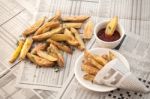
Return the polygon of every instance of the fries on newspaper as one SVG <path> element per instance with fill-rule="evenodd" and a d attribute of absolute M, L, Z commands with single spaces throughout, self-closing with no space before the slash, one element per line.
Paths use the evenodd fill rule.
<path fill-rule="evenodd" d="M 73 49 L 76 48 L 82 51 L 85 50 L 85 43 L 87 42 L 83 42 L 83 37 L 84 38 L 89 40 L 92 36 L 92 32 L 93 26 L 92 21 L 86 21 L 89 20 L 90 16 L 83 15 L 77 16 L 63 16 L 60 10 L 57 10 L 53 16 L 49 18 L 45 16 L 41 18 L 40 18 L 32 25 L 23 31 L 24 40 L 20 40 L 18 46 L 13 53 L 9 61 L 11 63 L 15 62 L 16 61 L 18 57 L 22 62 L 25 61 L 29 60 L 30 61 L 34 64 L 41 67 L 64 67 L 65 63 L 66 60 L 64 59 L 63 54 L 66 53 L 72 54 L 73 53 Z M 85 78 L 90 77 L 88 76 L 92 77 L 95 73 L 96 75 L 97 70 L 102 68 L 103 66 L 98 62 L 95 59 L 99 59 L 99 57 L 93 56 L 97 58 L 94 59 L 90 58 L 86 60 L 86 64 L 83 65 L 83 70 L 88 71 L 93 75 L 90 75 L 85 76 Z M 82 32 L 82 25 L 86 27 L 83 28 L 84 34 L 82 39 L 82 37 L 79 31 L 81 30 Z M 109 59 L 113 59 L 113 55 L 111 52 L 109 55 Z M 89 68 L 94 68 L 95 70 L 96 71 L 91 71 L 89 70 L 93 70 Z"/>
<path fill-rule="evenodd" d="M 115 57 L 116 59 L 116 57 L 114 53 L 110 51 L 106 54 L 100 55 L 93 54 L 90 52 L 86 50 L 84 52 L 84 57 L 83 62 L 81 66 L 81 71 L 82 69 L 84 73 L 85 71 L 85 75 L 82 77 L 86 80 L 88 80 L 93 82 L 95 76 L 98 72 L 100 70 L 104 67 L 106 63 L 114 59 Z"/>

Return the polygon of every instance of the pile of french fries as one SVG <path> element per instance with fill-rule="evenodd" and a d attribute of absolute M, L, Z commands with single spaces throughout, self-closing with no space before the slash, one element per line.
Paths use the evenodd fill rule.
<path fill-rule="evenodd" d="M 86 72 L 85 73 L 83 77 L 84 79 L 89 81 L 93 82 L 96 75 L 107 63 L 116 58 L 115 54 L 110 51 L 108 51 L 110 52 L 103 55 L 99 55 L 93 54 L 90 52 L 86 50 L 84 52 L 84 57 L 83 62 L 81 66 L 82 71 Z"/>
<path fill-rule="evenodd" d="M 38 66 L 45 67 L 53 67 L 55 66 L 64 67 L 64 59 L 62 53 L 63 52 L 65 52 L 71 54 L 73 53 L 72 47 L 76 47 L 78 49 L 82 51 L 85 50 L 85 45 L 83 39 L 89 40 L 90 38 L 91 40 L 93 29 L 93 23 L 89 18 L 89 16 L 63 16 L 61 15 L 61 11 L 58 10 L 53 17 L 49 19 L 45 17 L 43 17 L 37 20 L 33 25 L 29 27 L 22 33 L 24 38 L 19 40 L 18 45 L 14 52 L 13 53 L 11 59 L 8 61 L 11 63 L 15 62 L 15 61 L 17 58 L 22 61 L 23 60 L 26 58 Z M 83 37 L 80 36 L 79 29 L 81 29 L 82 26 L 83 28 Z M 85 22 L 86 20 L 86 24 Z"/>

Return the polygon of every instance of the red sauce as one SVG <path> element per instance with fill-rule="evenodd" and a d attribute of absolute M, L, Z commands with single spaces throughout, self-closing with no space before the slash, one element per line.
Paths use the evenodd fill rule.
<path fill-rule="evenodd" d="M 110 42 L 118 40 L 120 37 L 120 33 L 119 32 L 115 30 L 114 34 L 111 36 L 106 36 L 105 33 L 105 29 L 106 28 L 102 29 L 97 33 L 98 38 L 104 41 Z"/>

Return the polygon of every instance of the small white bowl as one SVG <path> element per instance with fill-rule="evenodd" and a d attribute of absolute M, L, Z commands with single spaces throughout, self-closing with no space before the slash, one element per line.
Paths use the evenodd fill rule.
<path fill-rule="evenodd" d="M 84 56 L 82 53 L 76 61 L 74 70 L 75 74 L 75 76 L 81 85 L 88 89 L 92 90 L 93 91 L 102 92 L 106 92 L 111 91 L 116 89 L 116 88 L 103 85 L 93 83 L 84 79 L 83 78 L 83 77 L 85 73 L 85 71 L 84 73 L 81 69 L 82 61 L 84 57 Z M 106 48 L 94 48 L 90 50 L 91 53 L 101 55 L 108 53 L 109 51 L 113 52 L 116 56 L 117 57 L 124 63 L 126 67 L 130 70 L 129 64 L 125 57 L 118 52 L 114 50 Z"/>
<path fill-rule="evenodd" d="M 97 34 L 99 31 L 100 30 L 106 28 L 106 24 L 107 25 L 109 21 L 105 21 L 101 22 L 97 24 L 96 25 L 94 28 L 94 35 L 96 39 L 97 46 L 107 48 L 113 48 L 117 47 L 123 38 L 125 34 L 125 32 L 121 24 L 119 22 L 116 29 L 120 34 L 121 36 L 118 40 L 110 42 L 104 41 L 99 38 L 98 38 Z"/>

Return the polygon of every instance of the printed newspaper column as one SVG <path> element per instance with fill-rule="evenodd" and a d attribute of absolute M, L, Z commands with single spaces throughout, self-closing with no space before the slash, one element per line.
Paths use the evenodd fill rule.
<path fill-rule="evenodd" d="M 116 58 L 117 59 L 114 59 L 105 65 L 96 75 L 94 81 L 98 83 L 99 84 L 103 84 L 105 85 L 114 87 L 119 88 L 130 90 L 134 91 L 143 92 L 145 93 L 150 91 L 150 89 L 148 89 L 148 88 L 144 86 L 144 84 L 139 81 L 129 70 L 125 65 L 120 59 Z"/>
<path fill-rule="evenodd" d="M 18 97 L 23 99 L 27 98 L 25 99 L 40 99 L 32 90 L 28 89 L 24 89 L 16 88 L 15 85 L 16 81 L 15 83 L 16 79 L 16 77 L 13 73 L 9 71 L 7 74 L 2 77 L 1 76 L 0 83 L 0 99 L 6 99 L 10 98 L 13 99 L 17 99 Z"/>

